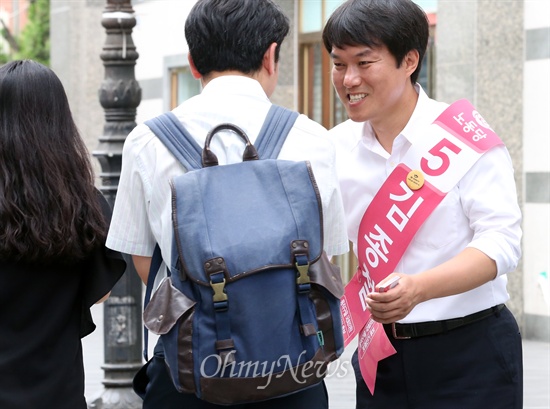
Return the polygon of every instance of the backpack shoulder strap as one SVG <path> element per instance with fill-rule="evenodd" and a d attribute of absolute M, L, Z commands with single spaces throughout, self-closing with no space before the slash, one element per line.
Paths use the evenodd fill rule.
<path fill-rule="evenodd" d="M 171 112 L 168 112 L 144 122 L 151 130 L 163 143 L 172 154 L 189 170 L 198 169 L 202 167 L 201 161 L 202 149 L 188 132 L 175 115 Z"/>
<path fill-rule="evenodd" d="M 261 159 L 276 159 L 288 134 L 292 128 L 299 115 L 299 113 L 274 104 L 273 104 L 269 110 L 263 125 L 255 142 L 255 146 Z"/>

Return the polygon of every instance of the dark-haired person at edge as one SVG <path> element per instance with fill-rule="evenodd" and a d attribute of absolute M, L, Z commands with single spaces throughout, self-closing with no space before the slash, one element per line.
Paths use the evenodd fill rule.
<path fill-rule="evenodd" d="M 204 146 L 207 133 L 219 123 L 232 123 L 243 129 L 253 144 L 272 104 L 269 99 L 276 87 L 279 71 L 279 53 L 282 42 L 289 32 L 289 20 L 272 0 L 199 0 L 190 11 L 185 24 L 185 34 L 189 49 L 189 65 L 194 76 L 201 81 L 203 88 L 200 94 L 184 102 L 172 111 L 200 146 Z M 127 137 L 123 151 L 121 177 L 107 244 L 111 248 L 132 255 L 138 273 L 146 284 L 155 244 L 159 243 L 164 260 L 170 260 L 172 240 L 170 179 L 186 171 L 145 124 L 139 124 Z M 303 115 L 297 118 L 277 158 L 298 161 L 309 160 L 320 192 L 323 210 L 324 247 L 327 254 L 335 255 L 347 252 L 348 242 L 345 232 L 343 209 L 335 169 L 335 152 L 326 129 Z M 308 408 L 320 409 L 329 407 L 324 381 L 297 393 L 260 402 L 228 406 L 215 405 L 199 399 L 193 393 L 178 393 L 167 371 L 162 343 L 157 343 L 153 357 L 146 369 L 147 383 L 144 394 L 144 409 L 217 408 L 276 409 Z M 222 164 L 242 161 L 243 144 L 237 135 L 227 134 L 212 141 L 212 149 Z M 167 275 L 163 267 L 156 278 L 157 283 Z"/>
<path fill-rule="evenodd" d="M 521 220 L 511 159 L 504 145 L 497 145 L 484 153 L 449 192 L 422 224 L 391 275 L 400 275 L 399 285 L 386 292 L 371 291 L 365 301 L 374 320 L 381 323 L 396 353 L 378 362 L 374 395 L 370 392 L 361 374 L 357 351 L 352 358 L 357 380 L 356 401 L 358 409 L 416 408 L 421 409 L 453 409 L 522 408 L 522 343 L 516 320 L 504 304 L 508 301 L 507 274 L 513 272 L 520 258 Z M 358 255 L 358 234 L 362 217 L 378 190 L 413 145 L 422 139 L 432 122 L 449 106 L 429 98 L 417 82 L 429 35 L 427 17 L 421 8 L 410 0 L 349 0 L 334 11 L 323 30 L 323 42 L 333 61 L 332 78 L 334 87 L 350 119 L 328 131 L 337 147 L 337 169 L 346 214 L 348 235 Z"/>
<path fill-rule="evenodd" d="M 73 120 L 66 94 L 61 82 L 52 70 L 31 60 L 9 62 L 0 68 L 0 409 L 85 409 L 84 374 L 81 339 L 95 329 L 89 309 L 93 304 L 104 300 L 123 273 L 126 265 L 120 254 L 106 249 L 105 244 L 111 209 L 95 185 L 89 154 Z"/>

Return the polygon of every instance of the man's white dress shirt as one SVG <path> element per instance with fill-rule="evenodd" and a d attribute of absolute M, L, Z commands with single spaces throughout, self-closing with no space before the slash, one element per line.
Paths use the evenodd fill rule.
<path fill-rule="evenodd" d="M 509 297 L 506 288 L 506 275 L 515 269 L 521 255 L 521 215 L 517 200 L 517 194 L 511 159 L 505 147 L 499 146 L 485 153 L 481 158 L 446 196 L 420 228 L 396 268 L 396 272 L 414 275 L 434 267 L 452 258 L 467 247 L 472 247 L 480 250 L 496 262 L 498 273 L 494 280 L 468 292 L 453 296 L 429 300 L 416 306 L 402 322 L 407 323 L 456 318 L 480 311 L 507 301 Z M 367 207 L 380 187 L 414 142 L 422 137 L 428 126 L 449 106 L 429 98 L 417 84 L 419 96 L 417 105 L 407 125 L 394 141 L 391 155 L 382 148 L 368 122 L 359 123 L 349 120 L 328 131 L 336 144 L 338 172 L 347 221 L 347 233 L 357 255 L 357 238 L 360 222 Z"/>

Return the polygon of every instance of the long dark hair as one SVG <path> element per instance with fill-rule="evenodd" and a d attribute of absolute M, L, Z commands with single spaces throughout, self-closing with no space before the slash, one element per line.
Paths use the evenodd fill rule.
<path fill-rule="evenodd" d="M 39 63 L 29 60 L 12 61 L 0 67 L 0 260 L 21 261 L 31 263 L 74 262 L 82 259 L 105 240 L 107 227 L 94 184 L 94 177 L 89 154 L 73 120 L 67 97 L 61 82 L 52 70 Z"/>

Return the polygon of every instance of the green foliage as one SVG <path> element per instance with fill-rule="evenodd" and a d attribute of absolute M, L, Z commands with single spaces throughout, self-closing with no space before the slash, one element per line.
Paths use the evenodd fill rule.
<path fill-rule="evenodd" d="M 8 56 L 5 52 L 1 43 L 0 44 L 0 65 L 2 65 L 9 61 L 9 57 Z"/>
<path fill-rule="evenodd" d="M 50 25 L 50 0 L 33 0 L 28 11 L 28 21 L 18 39 L 19 49 L 15 55 L 16 59 L 31 59 L 49 66 L 50 54 L 50 41 L 49 37 Z"/>
<path fill-rule="evenodd" d="M 7 62 L 11 60 L 10 59 L 4 48 L 4 46 L 3 42 L 0 42 L 0 65 L 2 65 Z M 2 26 L 0 26 L 0 36 L 5 39 L 6 39 L 6 42 L 8 38 L 8 34 L 2 23 Z"/>

